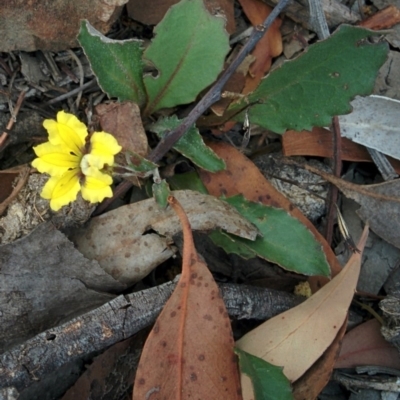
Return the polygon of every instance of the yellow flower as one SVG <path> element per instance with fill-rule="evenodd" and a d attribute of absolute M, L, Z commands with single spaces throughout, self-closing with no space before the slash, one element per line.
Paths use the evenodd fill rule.
<path fill-rule="evenodd" d="M 75 200 L 80 189 L 84 199 L 92 203 L 101 202 L 104 198 L 113 196 L 110 186 L 112 182 L 112 178 L 106 170 L 107 166 L 113 166 L 115 155 L 122 150 L 113 136 L 104 132 L 95 132 L 87 142 L 88 133 L 86 126 L 73 115 L 60 111 L 57 115 L 57 121 L 47 119 L 42 123 L 49 135 L 49 141 L 33 148 L 38 157 L 31 163 L 40 173 L 48 173 L 50 178 L 43 188 L 41 196 L 50 200 L 50 207 L 55 211 Z"/>

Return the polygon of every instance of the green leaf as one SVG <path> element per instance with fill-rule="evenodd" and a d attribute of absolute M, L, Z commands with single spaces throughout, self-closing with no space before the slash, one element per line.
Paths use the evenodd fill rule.
<path fill-rule="evenodd" d="M 174 174 L 172 177 L 168 178 L 168 182 L 173 190 L 187 190 L 185 189 L 196 191 L 204 194 L 208 194 L 208 191 L 199 177 L 196 171 L 191 171 L 184 173 L 178 174 Z"/>
<path fill-rule="evenodd" d="M 255 258 L 257 256 L 257 252 L 248 247 L 246 243 L 241 243 L 235 240 L 237 238 L 221 230 L 215 230 L 208 233 L 209 238 L 213 241 L 214 244 L 222 248 L 226 253 L 231 254 L 236 254 L 245 259 Z"/>
<path fill-rule="evenodd" d="M 142 53 L 141 42 L 133 39 L 122 41 L 111 40 L 103 35 L 90 25 L 88 21 L 84 20 L 81 24 L 78 40 L 82 47 L 88 59 L 101 88 L 110 97 L 116 97 L 121 101 L 130 100 L 142 107 L 146 101 L 146 96 L 142 76 L 143 72 Z"/>
<path fill-rule="evenodd" d="M 154 197 L 156 201 L 160 208 L 164 209 L 167 207 L 168 203 L 168 197 L 171 193 L 169 186 L 165 179 L 163 179 L 158 183 L 154 183 L 152 186 L 153 197 Z"/>
<path fill-rule="evenodd" d="M 351 112 L 350 101 L 357 95 L 368 95 L 372 91 L 378 71 L 386 59 L 388 48 L 386 44 L 368 44 L 367 37 L 380 35 L 380 32 L 373 32 L 365 29 L 342 25 L 334 34 L 327 39 L 311 46 L 306 52 L 293 61 L 285 63 L 279 68 L 270 73 L 261 83 L 258 88 L 239 104 L 233 105 L 230 111 L 238 111 L 255 102 L 249 109 L 249 116 L 251 123 L 257 124 L 278 133 L 282 133 L 289 129 L 300 131 L 304 129 L 310 130 L 314 126 L 325 126 L 329 125 L 333 116 Z M 244 121 L 244 111 L 236 119 Z"/>
<path fill-rule="evenodd" d="M 242 350 L 235 348 L 235 352 L 239 358 L 239 364 L 241 372 L 250 377 L 254 392 L 255 400 L 293 400 L 293 397 L 290 383 L 282 371 L 283 368 L 271 364 Z"/>
<path fill-rule="evenodd" d="M 160 109 L 192 102 L 200 92 L 214 81 L 223 67 L 225 57 L 229 49 L 229 39 L 224 27 L 224 19 L 210 15 L 206 9 L 203 0 L 183 0 L 170 8 L 164 18 L 155 28 L 155 37 L 144 53 L 145 62 L 150 64 L 158 70 L 158 77 L 146 76 L 144 80 L 149 100 L 144 112 L 147 116 Z"/>
<path fill-rule="evenodd" d="M 188 158 L 194 163 L 200 167 L 211 172 L 216 172 L 225 169 L 225 162 L 217 156 L 204 142 L 196 127 L 192 126 L 178 141 L 173 147 L 176 150 Z M 161 139 L 169 131 L 177 127 L 181 122 L 175 115 L 173 116 L 161 119 L 149 127 L 149 130 L 156 133 Z"/>
<path fill-rule="evenodd" d="M 330 269 L 321 245 L 304 225 L 300 221 L 293 217 L 284 210 L 248 201 L 241 195 L 223 199 L 236 208 L 239 213 L 255 225 L 260 231 L 263 237 L 259 237 L 254 241 L 248 240 L 231 235 L 230 236 L 235 242 L 244 245 L 261 257 L 267 260 L 275 263 L 287 270 L 306 275 L 320 275 L 329 276 Z"/>

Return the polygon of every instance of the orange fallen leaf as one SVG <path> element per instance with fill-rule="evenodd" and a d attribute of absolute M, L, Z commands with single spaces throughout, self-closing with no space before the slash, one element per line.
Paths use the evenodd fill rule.
<path fill-rule="evenodd" d="M 391 344 L 384 339 L 380 332 L 381 325 L 377 320 L 373 319 L 358 326 L 345 335 L 339 357 L 334 368 L 353 368 L 357 366 L 368 365 L 374 365 L 393 368 L 400 369 L 400 358 L 397 349 Z"/>
<path fill-rule="evenodd" d="M 180 218 L 183 229 L 184 242 L 182 275 L 175 290 L 157 320 L 147 340 L 142 353 L 135 380 L 133 399 L 205 399 L 241 399 L 240 381 L 236 359 L 233 350 L 233 337 L 229 318 L 218 288 L 210 272 L 195 250 L 189 221 L 183 209 L 175 198 L 171 196 L 167 199 Z"/>
<path fill-rule="evenodd" d="M 244 89 L 242 94 L 247 94 L 255 90 L 264 76 L 269 70 L 272 62 L 272 58 L 276 57 L 282 53 L 282 39 L 280 31 L 281 19 L 277 18 L 266 33 L 257 44 L 251 53 L 256 60 L 251 64 Z M 266 4 L 258 0 L 239 0 L 244 12 L 252 24 L 254 26 L 261 25 L 271 12 L 272 8 Z"/>
<path fill-rule="evenodd" d="M 222 196 L 230 197 L 241 193 L 248 200 L 279 208 L 283 208 L 306 226 L 321 244 L 330 266 L 332 277 L 342 270 L 342 268 L 332 250 L 324 238 L 307 218 L 283 195 L 274 188 L 266 179 L 254 163 L 233 147 L 225 143 L 208 142 L 207 145 L 211 147 L 216 154 L 226 162 L 226 169 L 217 173 L 212 173 L 202 170 L 199 171 L 200 178 L 207 189 L 209 193 L 217 197 Z M 328 279 L 321 277 L 312 277 L 318 280 L 315 286 L 319 287 L 326 283 Z"/>
<path fill-rule="evenodd" d="M 318 359 L 333 341 L 347 316 L 348 309 L 354 294 L 361 266 L 361 253 L 354 253 L 340 273 L 316 293 L 301 304 L 267 321 L 241 338 L 235 345 L 240 348 L 275 365 L 284 367 L 283 371 L 289 380 L 295 381 L 307 371 Z M 366 226 L 357 247 L 362 251 L 368 236 L 368 226 Z M 244 399 L 250 399 L 246 395 L 248 389 L 242 386 Z"/>
<path fill-rule="evenodd" d="M 331 132 L 323 128 L 315 127 L 310 131 L 303 131 L 299 132 L 291 130 L 286 132 L 282 135 L 282 147 L 283 155 L 288 157 L 293 156 L 313 156 L 333 158 L 334 149 Z M 364 162 L 372 162 L 371 157 L 365 147 L 352 141 L 349 139 L 342 137 L 341 142 L 341 156 L 342 160 Z M 389 161 L 396 171 L 398 173 L 400 173 L 400 161 L 391 157 L 387 157 Z"/>

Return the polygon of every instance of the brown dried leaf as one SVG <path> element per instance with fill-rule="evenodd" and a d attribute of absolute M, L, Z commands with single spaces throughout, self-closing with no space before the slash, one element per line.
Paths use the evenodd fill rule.
<path fill-rule="evenodd" d="M 180 399 L 198 398 L 203 399 L 241 399 L 241 395 L 238 369 L 233 349 L 233 337 L 228 315 L 217 285 L 207 267 L 197 254 L 194 245 L 189 221 L 183 209 L 175 198 L 170 196 L 168 201 L 180 218 L 183 230 L 184 241 L 182 275 L 175 290 L 165 306 L 147 340 L 143 350 L 134 385 L 133 399 L 157 398 Z"/>
<path fill-rule="evenodd" d="M 381 325 L 375 318 L 358 326 L 345 335 L 339 357 L 334 368 L 353 368 L 357 366 L 368 365 L 374 365 L 393 368 L 400 369 L 400 358 L 397 349 L 391 344 L 384 339 L 380 331 Z"/>
<path fill-rule="evenodd" d="M 251 54 L 254 56 L 255 60 L 250 67 L 243 94 L 247 94 L 255 90 L 264 76 L 269 70 L 272 62 L 272 58 L 276 57 L 282 53 L 282 39 L 280 31 L 281 19 L 277 18 L 273 23 L 266 33 L 256 45 Z M 239 0 L 244 12 L 254 27 L 255 26 L 262 24 L 271 12 L 272 8 L 266 4 L 258 0 Z"/>
<path fill-rule="evenodd" d="M 335 338 L 347 315 L 348 308 L 353 297 L 359 274 L 361 263 L 361 253 L 354 253 L 341 272 L 322 288 L 300 305 L 285 312 L 265 322 L 236 342 L 236 346 L 275 365 L 282 366 L 285 374 L 290 381 L 295 381 L 307 371 L 325 351 Z M 366 226 L 357 247 L 362 251 L 368 235 L 368 226 Z"/>
<path fill-rule="evenodd" d="M 137 104 L 130 102 L 117 103 L 117 102 L 99 104 L 95 108 L 95 112 L 99 117 L 101 126 L 104 131 L 113 135 L 122 147 L 124 151 L 130 151 L 138 154 L 144 157 L 147 153 L 148 147 L 147 137 L 143 127 L 139 108 Z"/>

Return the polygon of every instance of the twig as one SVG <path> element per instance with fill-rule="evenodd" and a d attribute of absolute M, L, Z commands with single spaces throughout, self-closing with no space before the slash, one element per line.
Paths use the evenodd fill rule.
<path fill-rule="evenodd" d="M 75 95 L 81 92 L 86 89 L 90 88 L 96 84 L 96 79 L 92 80 L 65 94 L 64 94 L 52 99 L 45 103 L 45 105 L 51 105 L 57 103 L 74 96 Z"/>
<path fill-rule="evenodd" d="M 321 1 L 319 0 L 309 0 L 310 14 L 310 22 L 320 39 L 324 39 L 329 38 L 330 34 Z M 332 163 L 333 174 L 338 177 L 340 177 L 342 167 L 341 152 L 341 134 L 338 116 L 332 117 L 333 158 Z M 328 208 L 326 225 L 325 230 L 325 237 L 328 244 L 331 245 L 333 234 L 334 219 L 336 214 L 336 206 L 338 194 L 338 190 L 337 187 L 331 184 L 329 189 L 329 193 L 327 197 Z"/>
<path fill-rule="evenodd" d="M 340 178 L 342 168 L 341 145 L 341 134 L 339 120 L 336 115 L 332 120 L 333 153 L 333 163 L 332 167 L 333 171 L 333 175 Z M 325 230 L 325 238 L 329 245 L 331 245 L 333 233 L 334 218 L 336 214 L 336 206 L 338 195 L 338 188 L 334 185 L 331 184 L 330 187 L 328 197 L 329 201 L 328 203 L 327 224 Z"/>
<path fill-rule="evenodd" d="M 371 157 L 381 174 L 384 180 L 387 181 L 392 180 L 398 178 L 398 175 L 388 160 L 385 155 L 374 149 L 367 147 L 367 149 Z"/>
<path fill-rule="evenodd" d="M 17 100 L 16 104 L 13 110 L 12 110 L 10 119 L 6 127 L 6 130 L 1 134 L 0 139 L 0 151 L 4 147 L 4 143 L 6 139 L 8 136 L 8 131 L 10 131 L 16 121 L 16 118 L 23 102 L 26 92 L 22 91 L 19 96 Z"/>
<path fill-rule="evenodd" d="M 22 169 L 22 170 L 19 176 L 18 175 L 18 180 L 16 185 L 13 189 L 10 195 L 1 203 L 0 204 L 0 216 L 2 215 L 7 208 L 10 203 L 15 199 L 21 190 L 23 188 L 29 177 L 30 168 L 31 167 L 27 166 Z"/>
<path fill-rule="evenodd" d="M 84 73 L 81 61 L 79 59 L 75 53 L 70 49 L 67 50 L 71 57 L 72 58 L 73 58 L 76 63 L 78 67 L 80 78 L 79 82 L 79 86 L 81 90 L 79 92 L 75 103 L 77 108 L 79 108 L 79 106 L 82 95 L 83 90 L 82 90 L 84 79 Z"/>

